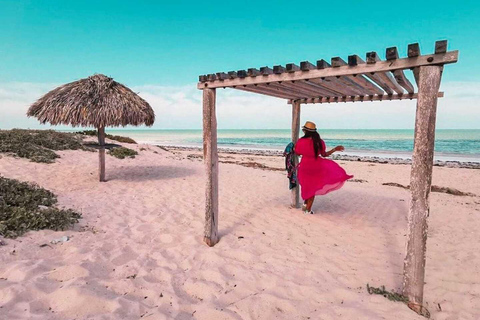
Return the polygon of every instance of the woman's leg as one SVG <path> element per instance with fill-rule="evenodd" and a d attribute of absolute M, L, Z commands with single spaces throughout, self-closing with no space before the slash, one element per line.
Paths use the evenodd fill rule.
<path fill-rule="evenodd" d="M 306 209 L 307 211 L 311 211 L 312 206 L 315 198 L 315 196 L 312 197 L 306 200 Z"/>

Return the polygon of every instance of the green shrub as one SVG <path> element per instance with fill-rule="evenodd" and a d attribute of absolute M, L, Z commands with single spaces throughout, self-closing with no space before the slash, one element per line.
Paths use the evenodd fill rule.
<path fill-rule="evenodd" d="M 125 143 L 137 144 L 138 143 L 134 140 L 128 137 L 114 135 L 106 134 L 106 138 L 116 141 L 120 142 Z M 89 136 L 97 136 L 97 130 L 87 130 L 78 132 L 76 133 Z"/>
<path fill-rule="evenodd" d="M 115 147 L 117 148 L 113 148 L 108 151 L 108 154 L 118 158 L 121 159 L 123 159 L 127 157 L 134 158 L 139 153 L 136 151 L 128 148 L 122 147 Z"/>
<path fill-rule="evenodd" d="M 106 137 L 109 139 L 124 143 L 127 143 L 136 144 L 138 143 L 134 140 L 128 137 L 126 137 L 114 135 L 107 134 Z"/>
<path fill-rule="evenodd" d="M 29 159 L 34 162 L 47 163 L 53 163 L 59 156 L 53 151 L 60 150 L 83 150 L 87 149 L 82 144 L 83 137 L 75 134 L 59 132 L 52 130 L 35 130 L 13 129 L 11 130 L 0 130 L 0 152 L 10 154 Z"/>
<path fill-rule="evenodd" d="M 95 130 L 83 130 L 85 131 L 80 131 L 75 133 L 89 136 L 97 136 L 97 131 Z"/>
<path fill-rule="evenodd" d="M 15 238 L 22 235 L 29 230 L 39 230 L 43 229 L 64 230 L 72 226 L 81 218 L 81 214 L 69 209 L 67 210 L 59 209 L 54 206 L 57 202 L 56 196 L 50 191 L 33 184 L 12 179 L 8 179 L 0 176 L 0 235 L 9 238 Z"/>

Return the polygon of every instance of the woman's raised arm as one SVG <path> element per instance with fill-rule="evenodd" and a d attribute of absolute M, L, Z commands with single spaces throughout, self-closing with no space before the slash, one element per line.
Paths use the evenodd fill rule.
<path fill-rule="evenodd" d="M 328 157 L 335 152 L 340 152 L 344 151 L 344 147 L 339 145 L 339 146 L 334 147 L 334 148 L 327 152 L 326 150 L 326 146 L 323 140 L 322 141 L 322 145 L 321 156 L 324 157 Z"/>

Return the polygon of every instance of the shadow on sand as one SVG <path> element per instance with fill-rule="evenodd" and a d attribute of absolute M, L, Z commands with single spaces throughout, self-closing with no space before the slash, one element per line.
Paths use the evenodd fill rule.
<path fill-rule="evenodd" d="M 401 198 L 349 190 L 345 189 L 325 196 L 317 196 L 313 207 L 314 215 L 308 215 L 309 224 L 313 224 L 319 220 L 328 220 L 354 228 L 352 233 L 375 232 L 379 234 L 377 241 L 381 241 L 387 249 L 384 256 L 379 256 L 379 259 L 386 259 L 390 265 L 397 266 L 400 273 L 403 260 L 403 254 L 404 246 L 403 239 L 399 238 L 398 234 L 403 234 L 407 226 L 408 202 Z M 290 196 L 274 196 L 263 205 L 277 208 L 280 215 L 288 214 L 304 218 L 301 209 L 290 209 L 289 204 Z M 250 211 L 245 211 L 232 225 L 220 228 L 219 233 L 220 239 L 226 235 L 234 233 L 239 225 L 249 221 L 258 210 L 253 206 Z M 401 287 L 402 276 L 398 273 L 392 277 L 397 287 Z M 224 209 L 220 206 L 220 215 Z"/>
<path fill-rule="evenodd" d="M 187 177 L 197 173 L 196 171 L 185 167 L 167 166 L 129 166 L 125 167 L 120 167 L 112 169 L 109 171 L 107 171 L 107 180 L 110 181 L 116 180 L 127 181 L 142 181 L 165 180 Z"/>

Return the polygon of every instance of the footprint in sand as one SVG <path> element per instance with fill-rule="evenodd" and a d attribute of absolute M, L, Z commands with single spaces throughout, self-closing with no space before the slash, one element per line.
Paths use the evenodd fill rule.
<path fill-rule="evenodd" d="M 160 243 L 161 242 L 165 244 L 168 244 L 172 242 L 173 241 L 173 237 L 169 234 L 163 234 L 159 236 Z"/>
<path fill-rule="evenodd" d="M 20 282 L 24 280 L 26 276 L 26 272 L 24 270 L 23 266 L 17 264 L 8 269 L 2 274 L 0 274 L 0 278 L 7 279 L 12 282 Z"/>
<path fill-rule="evenodd" d="M 59 267 L 48 275 L 49 278 L 58 281 L 67 281 L 71 279 L 78 278 L 80 278 L 88 276 L 89 274 L 88 270 L 85 269 L 80 266 L 76 265 L 69 265 L 65 266 Z"/>
<path fill-rule="evenodd" d="M 95 295 L 95 293 L 75 288 L 64 288 L 59 290 L 58 290 L 51 294 L 49 294 L 43 302 L 46 302 L 52 309 L 66 317 L 71 318 L 75 317 L 78 318 L 86 318 L 94 315 L 110 313 L 119 307 L 118 302 Z"/>
<path fill-rule="evenodd" d="M 146 223 L 144 224 L 142 224 L 136 228 L 137 231 L 145 233 L 149 233 L 153 231 L 153 227 L 152 224 Z"/>
<path fill-rule="evenodd" d="M 136 259 L 138 256 L 138 254 L 134 251 L 130 248 L 132 247 L 127 246 L 120 251 L 123 253 L 119 255 L 113 259 L 112 260 L 111 262 L 116 266 L 124 265 L 125 264 L 132 260 Z"/>

